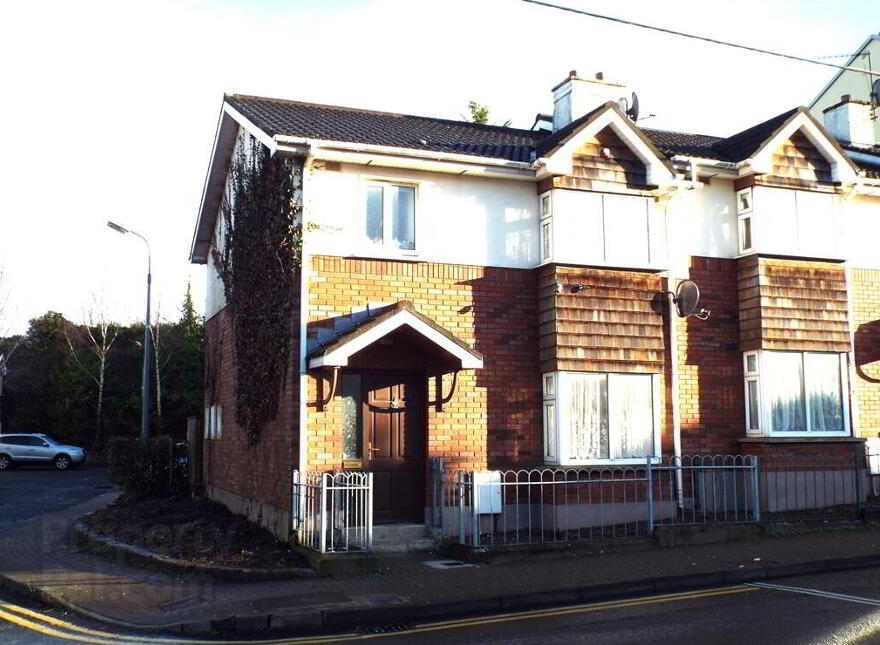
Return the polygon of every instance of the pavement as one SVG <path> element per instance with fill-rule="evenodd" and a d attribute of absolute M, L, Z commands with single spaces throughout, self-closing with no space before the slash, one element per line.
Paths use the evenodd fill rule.
<path fill-rule="evenodd" d="M 289 633 L 332 630 L 467 615 L 486 614 L 704 588 L 849 569 L 858 570 L 880 566 L 880 531 L 874 528 L 820 532 L 795 536 L 750 539 L 726 543 L 587 555 L 573 550 L 515 561 L 436 569 L 424 563 L 441 558 L 433 554 L 383 558 L 380 571 L 286 581 L 227 583 L 179 576 L 136 568 L 116 560 L 79 551 L 67 538 L 74 519 L 110 503 L 117 494 L 110 492 L 61 510 L 48 512 L 0 530 L 0 586 L 119 628 L 197 634 L 216 632 L 257 633 L 269 628 Z"/>

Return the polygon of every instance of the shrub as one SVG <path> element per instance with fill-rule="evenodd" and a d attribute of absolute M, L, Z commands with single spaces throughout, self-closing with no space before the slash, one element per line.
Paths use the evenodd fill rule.
<path fill-rule="evenodd" d="M 109 479 L 128 494 L 137 497 L 165 497 L 184 494 L 189 490 L 186 444 L 176 443 L 169 437 L 157 437 L 142 443 L 138 438 L 116 437 L 111 440 L 108 447 Z"/>

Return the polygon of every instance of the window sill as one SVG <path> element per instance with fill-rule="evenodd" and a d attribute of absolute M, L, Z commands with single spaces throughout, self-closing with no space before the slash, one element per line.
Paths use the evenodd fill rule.
<path fill-rule="evenodd" d="M 405 251 L 388 249 L 374 248 L 368 249 L 357 249 L 346 256 L 353 259 L 376 259 L 398 261 L 406 261 L 415 262 L 420 261 L 419 251 Z"/>
<path fill-rule="evenodd" d="M 766 443 L 777 444 L 800 443 L 863 443 L 866 439 L 862 437 L 824 435 L 826 436 L 805 436 L 789 437 L 767 436 L 742 438 L 738 439 L 738 443 Z"/>

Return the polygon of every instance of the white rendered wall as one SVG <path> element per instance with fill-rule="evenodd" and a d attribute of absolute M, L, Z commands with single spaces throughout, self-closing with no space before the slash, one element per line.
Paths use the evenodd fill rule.
<path fill-rule="evenodd" d="M 224 291 L 222 281 L 216 269 L 213 258 L 213 251 L 216 246 L 212 243 L 208 256 L 206 267 L 206 296 L 205 319 L 209 319 L 221 310 L 226 304 Z M 218 224 L 223 220 L 218 217 Z M 216 231 L 213 240 L 217 239 Z"/>
<path fill-rule="evenodd" d="M 853 266 L 863 268 L 880 268 L 880 197 L 856 196 L 850 200 L 843 202 L 841 210 L 842 230 L 842 244 L 846 257 Z"/>
<path fill-rule="evenodd" d="M 349 256 L 379 257 L 448 263 L 520 268 L 530 268 L 538 265 L 538 199 L 534 182 L 467 177 L 456 175 L 342 164 L 340 171 L 313 170 L 305 197 L 310 223 L 319 227 L 308 232 L 310 253 Z M 363 231 L 365 216 L 363 185 L 372 180 L 395 181 L 416 186 L 415 252 L 409 252 L 367 245 Z"/>
<path fill-rule="evenodd" d="M 668 238 L 670 266 L 673 276 L 688 277 L 690 256 L 702 256 L 722 258 L 735 258 L 738 252 L 738 236 L 735 193 L 732 180 L 713 178 L 701 188 L 679 192 L 667 202 L 658 204 L 655 211 L 665 215 Z"/>
<path fill-rule="evenodd" d="M 754 186 L 753 191 L 752 236 L 754 250 L 762 253 L 834 259 L 845 257 L 841 242 L 841 231 L 838 220 L 839 198 L 835 195 L 761 186 Z"/>
<path fill-rule="evenodd" d="M 665 268 L 667 263 L 665 217 L 652 198 L 570 190 L 553 189 L 551 193 L 553 229 L 553 241 L 552 262 L 585 265 L 642 268 Z"/>

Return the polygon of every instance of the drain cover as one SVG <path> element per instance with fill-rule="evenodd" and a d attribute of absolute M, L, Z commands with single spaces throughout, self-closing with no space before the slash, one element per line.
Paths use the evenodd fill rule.
<path fill-rule="evenodd" d="M 472 567 L 473 565 L 462 561 L 454 560 L 435 560 L 431 561 L 426 561 L 422 564 L 434 569 L 447 569 L 468 567 Z"/>

